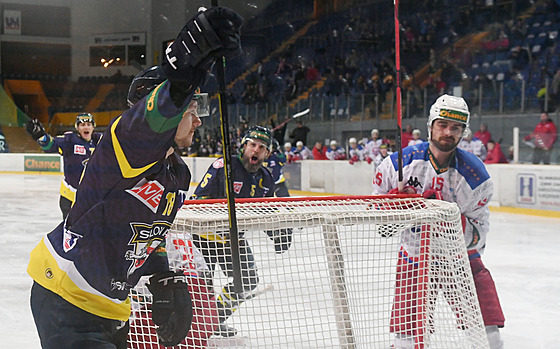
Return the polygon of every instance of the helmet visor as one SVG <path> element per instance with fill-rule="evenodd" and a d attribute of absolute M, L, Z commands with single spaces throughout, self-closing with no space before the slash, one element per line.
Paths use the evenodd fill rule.
<path fill-rule="evenodd" d="M 195 93 L 193 96 L 192 100 L 196 100 L 197 102 L 197 113 L 199 117 L 206 117 L 210 115 L 210 105 L 209 100 L 208 93 Z"/>

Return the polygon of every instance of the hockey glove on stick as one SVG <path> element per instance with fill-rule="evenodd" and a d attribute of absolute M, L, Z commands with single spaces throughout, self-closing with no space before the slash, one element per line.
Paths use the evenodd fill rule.
<path fill-rule="evenodd" d="M 164 346 L 174 346 L 179 344 L 187 335 L 190 329 L 193 316 L 192 302 L 188 288 L 186 276 L 180 272 L 166 271 L 153 275 L 149 280 L 148 288 L 153 295 L 152 312 L 152 321 L 159 327 L 155 330 L 159 339 L 159 343 Z"/>
<path fill-rule="evenodd" d="M 40 121 L 36 119 L 32 119 L 27 122 L 26 126 L 26 130 L 28 134 L 30 134 L 34 141 L 36 141 L 47 134 L 43 126 Z"/>
<path fill-rule="evenodd" d="M 405 186 L 402 191 L 399 191 L 398 188 L 394 188 L 389 191 L 388 194 L 415 194 L 416 192 L 415 188 L 411 186 Z"/>
<path fill-rule="evenodd" d="M 433 189 L 429 189 L 422 193 L 422 196 L 427 199 L 432 199 L 443 200 L 441 191 Z"/>

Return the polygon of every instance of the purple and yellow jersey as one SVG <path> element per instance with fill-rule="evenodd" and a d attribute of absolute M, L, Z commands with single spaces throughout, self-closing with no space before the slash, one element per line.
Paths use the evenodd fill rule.
<path fill-rule="evenodd" d="M 233 157 L 232 162 L 233 188 L 236 198 L 255 198 L 270 197 L 274 196 L 274 182 L 271 174 L 265 167 L 261 166 L 257 172 L 253 173 L 248 172 L 244 167 L 239 157 Z M 211 165 L 199 184 L 194 193 L 195 199 L 213 199 L 226 198 L 226 188 L 223 158 L 219 158 Z"/>
<path fill-rule="evenodd" d="M 61 184 L 60 194 L 74 203 L 76 190 L 80 182 L 80 178 L 87 162 L 102 138 L 102 134 L 98 132 L 94 132 L 90 141 L 86 141 L 75 132 L 67 132 L 62 135 L 54 137 L 47 135 L 46 140 L 39 143 L 43 151 L 47 153 L 58 153 L 63 156 L 64 170 L 64 178 Z"/>
<path fill-rule="evenodd" d="M 188 190 L 191 177 L 189 169 L 179 156 L 174 153 L 166 159 L 166 152 L 172 146 L 178 124 L 187 108 L 190 98 L 179 108 L 174 105 L 169 94 L 170 83 L 164 82 L 131 108 L 112 121 L 88 163 L 78 190 L 75 203 L 65 222 L 46 235 L 32 252 L 27 272 L 35 281 L 80 308 L 95 315 L 110 319 L 127 320 L 130 313 L 129 290 L 136 285 L 140 277 L 168 269 L 167 259 L 155 253 L 165 239 L 181 204 L 180 193 Z"/>

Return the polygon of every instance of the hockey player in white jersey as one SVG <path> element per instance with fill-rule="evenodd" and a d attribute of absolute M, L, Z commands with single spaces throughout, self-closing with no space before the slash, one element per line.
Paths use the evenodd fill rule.
<path fill-rule="evenodd" d="M 477 138 L 473 137 L 472 130 L 468 129 L 465 135 L 458 145 L 458 148 L 464 150 L 477 156 L 480 160 L 485 161 L 487 154 L 487 150 L 482 141 Z"/>
<path fill-rule="evenodd" d="M 348 143 L 349 147 L 348 150 L 349 164 L 353 164 L 357 162 L 365 160 L 365 149 L 357 142 L 356 138 L 353 137 L 349 139 Z"/>
<path fill-rule="evenodd" d="M 379 131 L 376 129 L 372 129 L 371 134 L 371 139 L 367 142 L 365 146 L 366 150 L 365 154 L 366 158 L 368 158 L 374 160 L 380 152 L 380 147 L 383 143 L 383 141 L 379 136 Z M 372 161 L 367 161 L 370 162 Z"/>
<path fill-rule="evenodd" d="M 428 122 L 428 142 L 404 148 L 402 152 L 403 163 L 404 193 L 418 193 L 427 198 L 436 198 L 455 203 L 459 206 L 462 216 L 464 236 L 478 297 L 491 349 L 503 349 L 503 343 L 499 330 L 503 326 L 505 321 L 493 279 L 481 260 L 481 256 L 486 246 L 486 237 L 489 231 L 489 210 L 488 205 L 493 193 L 493 183 L 483 164 L 475 155 L 456 148 L 468 128 L 470 114 L 466 103 L 463 98 L 443 94 L 431 107 Z M 402 238 L 397 270 L 396 295 L 400 300 L 394 302 L 391 319 L 390 330 L 396 335 L 393 347 L 403 349 L 414 348 L 415 338 L 418 334 L 417 323 L 405 321 L 416 314 L 411 314 L 413 307 L 405 308 L 405 303 L 414 302 L 416 286 L 406 285 L 405 274 L 415 268 L 414 258 L 418 248 Z M 373 182 L 374 186 L 373 194 L 389 194 L 398 193 L 397 151 L 383 161 L 377 169 Z"/>

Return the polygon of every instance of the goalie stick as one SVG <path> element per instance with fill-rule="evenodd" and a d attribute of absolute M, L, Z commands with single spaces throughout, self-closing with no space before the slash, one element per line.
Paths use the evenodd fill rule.
<path fill-rule="evenodd" d="M 289 118 L 277 126 L 272 129 L 272 131 L 275 131 L 279 129 L 289 122 L 293 120 L 303 116 L 309 114 L 310 110 L 309 108 L 295 114 L 290 118 Z"/>

